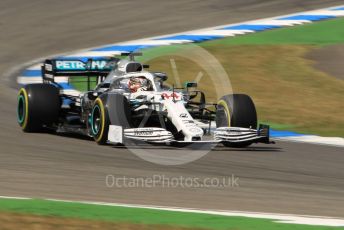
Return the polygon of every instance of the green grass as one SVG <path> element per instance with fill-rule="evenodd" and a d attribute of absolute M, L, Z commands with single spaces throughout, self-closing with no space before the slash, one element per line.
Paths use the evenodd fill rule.
<path fill-rule="evenodd" d="M 25 214 L 30 214 L 48 216 L 52 216 L 68 218 L 77 218 L 82 219 L 103 221 L 122 222 L 140 224 L 147 224 L 170 225 L 183 227 L 187 227 L 211 229 L 215 229 L 258 230 L 322 230 L 337 229 L 339 228 L 316 226 L 302 225 L 275 223 L 267 219 L 261 219 L 238 217 L 228 217 L 216 215 L 177 212 L 171 211 L 164 211 L 139 208 L 131 208 L 100 205 L 95 205 L 76 203 L 30 199 L 28 200 L 6 199 L 0 199 L 0 212 L 11 212 Z"/>
<path fill-rule="evenodd" d="M 336 44 L 344 42 L 344 18 L 338 18 L 309 24 L 283 28 L 277 29 L 246 35 L 231 38 L 212 41 L 201 43 L 200 45 L 204 47 L 216 45 L 216 46 L 223 45 L 243 45 L 247 44 L 252 45 L 262 45 L 291 44 L 302 44 L 325 45 Z"/>
<path fill-rule="evenodd" d="M 70 84 L 76 89 L 82 92 L 88 91 L 88 83 L 87 78 L 88 77 L 84 76 L 76 77 L 70 77 Z M 92 90 L 96 87 L 97 83 L 97 78 L 96 76 L 94 77 L 90 77 L 90 90 Z"/>
<path fill-rule="evenodd" d="M 212 46 L 220 46 L 225 47 L 229 45 L 267 45 L 290 44 L 324 45 L 330 45 L 344 43 L 344 18 L 338 18 L 319 22 L 276 29 L 266 31 L 226 38 L 213 40 L 199 43 L 197 45 L 204 48 L 209 48 Z M 137 58 L 140 61 L 145 60 L 166 54 L 176 53 L 188 46 L 194 46 L 194 44 L 186 44 L 181 45 L 175 45 L 156 47 L 158 48 L 143 49 L 144 57 Z"/>

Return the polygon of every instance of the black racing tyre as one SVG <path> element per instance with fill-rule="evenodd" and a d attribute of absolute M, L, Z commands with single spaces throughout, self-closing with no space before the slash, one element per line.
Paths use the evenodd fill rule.
<path fill-rule="evenodd" d="M 105 93 L 98 97 L 95 101 L 92 110 L 90 120 L 90 132 L 94 139 L 98 144 L 103 145 L 107 143 L 108 139 L 108 133 L 110 125 L 116 125 L 121 126 L 124 128 L 129 128 L 130 126 L 131 117 L 129 103 L 126 97 L 120 94 Z"/>
<path fill-rule="evenodd" d="M 256 129 L 257 125 L 257 116 L 255 106 L 252 100 L 248 95 L 242 94 L 234 94 L 230 95 L 225 95 L 218 101 L 216 115 L 216 127 L 236 127 L 251 128 Z"/>
<path fill-rule="evenodd" d="M 24 132 L 39 132 L 43 130 L 43 127 L 49 127 L 54 123 L 58 121 L 61 104 L 61 99 L 59 95 L 59 89 L 53 85 L 47 84 L 30 84 L 26 85 L 20 89 L 18 94 L 17 115 L 17 119 L 18 123 Z"/>
<path fill-rule="evenodd" d="M 242 94 L 232 94 L 223 96 L 218 102 L 216 113 L 216 127 L 239 127 L 257 129 L 257 115 L 256 111 L 255 106 L 252 100 L 248 95 Z M 245 143 L 236 144 L 232 144 L 224 143 L 225 146 L 236 147 L 244 147 L 250 145 Z"/>

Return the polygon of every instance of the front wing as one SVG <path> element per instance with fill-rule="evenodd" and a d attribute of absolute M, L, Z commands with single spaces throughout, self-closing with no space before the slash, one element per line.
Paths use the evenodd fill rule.
<path fill-rule="evenodd" d="M 120 126 L 110 125 L 108 136 L 108 142 L 112 144 L 124 144 L 130 140 L 145 142 L 150 143 L 181 143 L 185 144 L 200 143 L 215 143 L 222 143 L 248 145 L 254 143 L 265 143 L 267 144 L 274 143 L 269 140 L 269 125 L 260 125 L 258 129 L 245 128 L 237 127 L 221 127 L 215 129 L 212 136 L 208 140 L 183 141 L 175 140 L 172 133 L 162 128 L 147 127 L 143 128 L 136 128 L 124 129 Z"/>

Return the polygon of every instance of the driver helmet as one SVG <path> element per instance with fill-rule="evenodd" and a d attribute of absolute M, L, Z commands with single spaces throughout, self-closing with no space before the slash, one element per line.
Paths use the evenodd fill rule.
<path fill-rule="evenodd" d="M 149 82 L 145 77 L 141 76 L 139 77 L 134 77 L 129 79 L 128 83 L 128 87 L 131 93 L 133 93 L 141 91 L 147 91 L 149 87 Z"/>

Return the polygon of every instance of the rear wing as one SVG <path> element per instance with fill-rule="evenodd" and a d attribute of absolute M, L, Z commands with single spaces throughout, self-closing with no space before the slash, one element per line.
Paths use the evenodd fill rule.
<path fill-rule="evenodd" d="M 55 82 L 55 77 L 71 77 L 78 76 L 82 77 L 82 76 L 86 77 L 88 82 L 90 81 L 90 77 L 97 77 L 97 82 L 102 82 L 105 78 L 112 70 L 120 59 L 116 58 L 104 58 L 98 59 L 87 59 L 87 61 L 82 61 L 78 59 L 48 59 L 44 61 L 42 68 L 42 75 L 43 81 L 48 82 Z"/>

